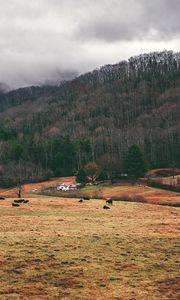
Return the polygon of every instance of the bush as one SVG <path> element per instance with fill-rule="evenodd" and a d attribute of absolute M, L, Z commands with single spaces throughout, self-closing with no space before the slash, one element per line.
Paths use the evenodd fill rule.
<path fill-rule="evenodd" d="M 165 177 L 169 177 L 174 175 L 175 176 L 180 174 L 180 172 L 178 172 L 174 170 L 158 170 L 160 171 L 156 171 L 155 174 L 156 176 Z"/>
<path fill-rule="evenodd" d="M 176 202 L 178 203 L 175 202 L 173 203 L 163 203 L 158 205 L 165 206 L 178 207 L 180 207 L 180 203 Z"/>
<path fill-rule="evenodd" d="M 87 197 L 91 199 L 104 199 L 102 195 L 97 192 L 96 191 L 92 193 L 88 192 L 82 192 L 81 190 L 73 191 L 64 191 L 66 192 L 46 189 L 42 189 L 40 192 L 40 194 L 46 195 L 49 196 L 59 197 L 66 198 L 82 198 Z"/>
<path fill-rule="evenodd" d="M 147 202 L 145 198 L 143 196 L 139 195 L 135 195 L 131 196 L 127 195 L 125 195 L 118 197 L 114 197 L 110 198 L 110 200 L 114 201 L 118 201 L 133 202 L 145 203 Z"/>
<path fill-rule="evenodd" d="M 161 182 L 152 181 L 150 181 L 146 184 L 148 184 L 148 186 L 162 189 L 176 192 L 180 193 L 180 187 L 178 186 L 169 185 L 160 183 Z"/>

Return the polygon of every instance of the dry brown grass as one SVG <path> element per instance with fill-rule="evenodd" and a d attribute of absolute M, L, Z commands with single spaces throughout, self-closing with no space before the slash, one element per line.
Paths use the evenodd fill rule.
<path fill-rule="evenodd" d="M 176 186 L 178 185 L 180 179 L 180 175 L 175 176 L 173 178 L 173 176 L 162 178 L 163 177 L 158 177 L 153 180 L 159 182 L 160 182 L 160 183 L 169 185 Z"/>
<path fill-rule="evenodd" d="M 156 175 L 158 177 L 153 178 L 153 180 L 159 182 L 163 184 L 172 185 L 176 185 L 174 186 L 178 185 L 178 181 L 180 178 L 180 168 L 173 168 L 175 169 L 170 168 L 166 168 L 162 169 L 162 168 L 160 169 L 155 169 L 150 171 L 149 173 L 152 175 Z M 175 176 L 170 176 L 162 177 L 158 176 L 158 172 L 164 172 L 165 174 L 166 170 L 168 173 L 170 170 L 172 174 L 173 172 L 173 171 L 177 173 L 179 173 Z"/>
<path fill-rule="evenodd" d="M 84 194 L 94 198 L 103 198 L 124 197 L 122 196 L 129 197 L 141 197 L 145 199 L 145 202 L 155 204 L 165 204 L 180 203 L 180 193 L 164 190 L 146 186 L 142 184 L 141 185 L 137 184 L 136 185 L 126 184 L 113 184 L 97 186 L 89 186 L 82 189 L 77 192 L 80 194 Z M 40 189 L 47 188 L 51 186 L 55 186 L 59 183 L 65 182 L 66 181 L 70 181 L 75 182 L 75 176 L 70 177 L 65 177 L 55 178 L 44 182 L 36 183 L 31 183 L 23 185 L 23 196 L 29 196 L 30 191 L 34 188 Z M 0 195 L 8 197 L 17 197 L 17 188 L 13 188 L 9 189 L 0 189 Z M 71 194 L 75 194 L 74 190 Z M 168 178 L 167 178 L 163 180 L 168 180 Z M 157 169 L 160 170 L 162 169 Z"/>
<path fill-rule="evenodd" d="M 57 184 L 62 183 L 67 181 L 71 181 L 71 182 L 75 183 L 75 176 L 70 176 L 72 177 L 63 177 L 53 178 L 47 181 L 40 182 L 36 183 L 28 183 L 23 185 L 23 192 L 24 194 L 28 194 L 32 189 L 41 189 L 53 186 L 57 186 Z M 18 188 L 14 187 L 16 188 L 12 188 L 6 189 L 8 188 L 3 189 L 3 188 L 0 189 L 0 193 L 1 195 L 5 195 L 7 197 L 17 197 L 18 192 Z"/>
<path fill-rule="evenodd" d="M 76 199 L 66 199 L 51 197 L 34 196 L 28 204 L 23 204 L 18 208 L 11 207 L 12 198 L 0 202 L 0 226 L 1 230 L 0 239 L 0 300 L 6 300 L 21 299 L 26 300 L 47 299 L 90 300 L 94 299 L 98 300 L 167 299 L 179 299 L 179 257 L 178 253 L 179 231 L 179 217 L 180 213 L 178 208 L 164 207 L 146 204 L 118 202 L 113 204 L 110 210 L 106 211 L 102 209 L 104 200 L 92 200 L 81 203 Z"/>
<path fill-rule="evenodd" d="M 126 195 L 130 197 L 139 196 L 144 198 L 147 203 L 158 204 L 165 204 L 180 203 L 180 194 L 178 193 L 173 192 L 150 187 L 141 185 L 137 185 L 133 186 L 126 184 L 128 185 L 116 185 L 118 184 L 107 187 L 103 187 L 103 194 L 106 198 L 113 197 L 121 197 Z"/>

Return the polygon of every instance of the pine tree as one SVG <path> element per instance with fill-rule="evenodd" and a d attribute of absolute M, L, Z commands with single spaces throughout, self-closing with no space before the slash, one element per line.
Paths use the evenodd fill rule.
<path fill-rule="evenodd" d="M 148 165 L 143 153 L 138 145 L 132 145 L 129 149 L 126 157 L 125 164 L 126 171 L 129 177 L 133 178 L 137 178 L 136 179 L 144 175 L 148 170 Z"/>
<path fill-rule="evenodd" d="M 87 183 L 87 175 L 84 169 L 82 169 L 84 168 L 80 169 L 77 175 L 76 180 L 78 183 Z"/>

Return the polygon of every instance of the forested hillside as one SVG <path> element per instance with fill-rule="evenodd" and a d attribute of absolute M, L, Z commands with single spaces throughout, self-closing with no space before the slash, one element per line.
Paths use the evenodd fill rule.
<path fill-rule="evenodd" d="M 170 51 L 146 54 L 131 58 L 127 61 L 123 61 L 115 65 L 108 65 L 81 76 L 71 81 L 64 82 L 57 86 L 30 87 L 0 94 L 0 174 L 2 184 L 13 182 L 16 173 L 25 180 L 41 179 L 50 176 L 72 175 L 84 166 L 87 162 L 95 160 L 101 168 L 101 172 L 108 177 L 122 172 L 124 167 L 124 156 L 131 144 L 138 144 L 144 152 L 150 167 L 164 167 L 173 166 L 180 167 L 180 53 L 174 53 Z"/>

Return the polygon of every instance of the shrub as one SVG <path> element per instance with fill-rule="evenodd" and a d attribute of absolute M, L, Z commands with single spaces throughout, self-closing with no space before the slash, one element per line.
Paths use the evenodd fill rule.
<path fill-rule="evenodd" d="M 162 177 L 169 177 L 174 175 L 175 176 L 180 174 L 180 172 L 178 172 L 174 170 L 158 170 L 160 171 L 156 171 L 155 174 L 156 175 Z"/>
<path fill-rule="evenodd" d="M 160 183 L 161 182 L 152 181 L 150 181 L 146 184 L 148 184 L 148 186 L 152 187 L 159 188 L 167 190 L 176 192 L 180 193 L 180 187 L 178 186 L 169 185 Z"/>
<path fill-rule="evenodd" d="M 110 198 L 110 200 L 117 201 L 133 202 L 147 203 L 145 202 L 147 202 L 145 198 L 143 196 L 139 195 L 134 195 L 130 196 L 128 195 L 124 195 L 119 197 L 114 197 Z"/>

